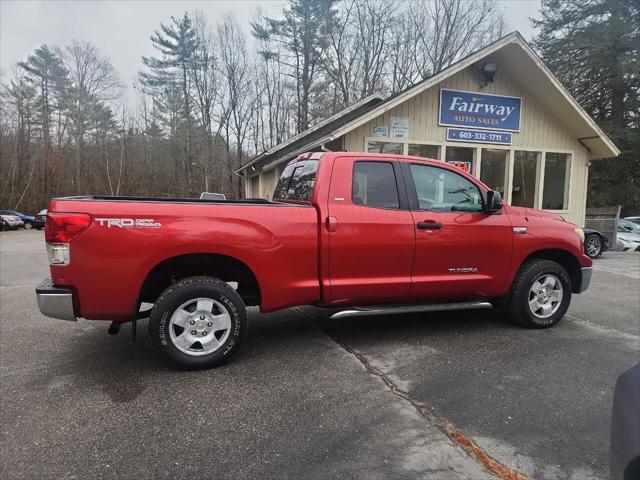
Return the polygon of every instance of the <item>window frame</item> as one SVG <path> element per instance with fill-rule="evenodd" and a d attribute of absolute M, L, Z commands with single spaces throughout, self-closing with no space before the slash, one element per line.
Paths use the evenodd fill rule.
<path fill-rule="evenodd" d="M 368 154 L 381 154 L 378 152 L 369 152 L 368 150 L 370 141 L 371 142 L 384 143 L 388 143 L 397 144 L 402 146 L 402 152 L 398 153 L 381 153 L 387 155 L 405 155 L 407 150 L 406 143 L 405 145 L 404 139 L 399 139 L 395 140 L 387 137 L 374 137 L 371 139 L 365 139 L 365 147 L 364 151 Z"/>
<path fill-rule="evenodd" d="M 412 160 L 407 162 L 401 162 L 402 166 L 402 171 L 405 178 L 405 182 L 407 186 L 407 193 L 409 201 L 410 210 L 420 212 L 442 213 L 465 214 L 478 214 L 487 215 L 486 209 L 487 193 L 478 182 L 476 177 L 472 175 L 467 176 L 460 172 L 455 171 L 453 167 L 449 168 L 438 165 L 434 165 L 427 163 L 419 163 Z M 481 206 L 481 210 L 477 211 L 441 211 L 425 209 L 420 208 L 414 180 L 410 167 L 412 164 L 446 171 L 463 178 L 474 185 L 478 190 L 480 194 Z M 492 214 L 502 214 L 502 209 Z"/>
<path fill-rule="evenodd" d="M 539 209 L 542 196 L 542 188 L 544 169 L 545 151 L 538 149 L 527 149 L 517 148 L 513 150 L 512 160 L 510 166 L 509 189 L 509 204 L 513 206 L 513 194 L 515 170 L 516 153 L 521 151 L 527 153 L 539 154 L 537 160 L 536 158 L 534 188 L 533 201 L 533 206 L 521 205 L 514 205 L 517 207 Z"/>
<path fill-rule="evenodd" d="M 405 151 L 407 156 L 412 156 L 416 157 L 415 155 L 409 155 L 409 146 L 412 145 L 420 146 L 421 145 L 425 145 L 437 148 L 438 154 L 436 158 L 430 157 L 424 157 L 416 156 L 419 158 L 424 158 L 442 161 L 443 159 L 442 155 L 443 149 L 443 145 L 437 142 L 417 141 L 411 140 L 407 140 L 405 147 Z"/>
<path fill-rule="evenodd" d="M 438 147 L 439 151 L 439 158 L 434 159 L 432 160 L 444 161 L 444 150 L 447 144 L 446 142 L 425 140 L 406 138 L 375 137 L 365 137 L 364 140 L 363 151 L 367 152 L 369 142 L 394 143 L 403 144 L 402 156 L 409 156 L 408 151 L 408 144 L 423 145 L 428 145 Z M 400 155 L 391 153 L 387 155 Z M 423 158 L 422 156 L 417 158 Z"/>
<path fill-rule="evenodd" d="M 354 207 L 361 207 L 392 211 L 405 211 L 410 209 L 407 189 L 402 171 L 397 158 L 374 159 L 358 158 L 353 161 L 351 168 L 351 177 L 350 182 L 351 184 L 349 200 Z M 392 165 L 397 192 L 398 194 L 399 208 L 394 208 L 363 204 L 357 204 L 353 202 L 353 197 L 354 193 L 353 188 L 353 180 L 357 163 L 387 163 Z"/>
<path fill-rule="evenodd" d="M 538 205 L 536 208 L 546 211 L 560 213 L 570 213 L 572 195 L 572 184 L 571 180 L 574 167 L 574 155 L 572 151 L 568 151 L 557 149 L 543 150 L 543 159 L 541 163 L 539 179 L 539 192 Z M 544 209 L 543 206 L 545 182 L 545 176 L 547 156 L 549 154 L 556 154 L 567 155 L 567 160 L 568 167 L 566 170 L 565 186 L 564 195 L 566 199 L 566 208 L 562 209 Z"/>

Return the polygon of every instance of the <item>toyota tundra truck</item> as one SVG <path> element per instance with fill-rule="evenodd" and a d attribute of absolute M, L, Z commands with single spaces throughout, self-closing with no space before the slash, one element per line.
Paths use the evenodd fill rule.
<path fill-rule="evenodd" d="M 52 277 L 41 282 L 36 291 L 40 311 L 46 316 L 68 320 L 84 319 L 112 321 L 110 331 L 117 331 L 120 324 L 147 317 L 152 342 L 165 357 L 182 369 L 208 368 L 224 361 L 238 348 L 247 332 L 247 306 L 258 306 L 263 313 L 304 305 L 332 308 L 332 318 L 467 309 L 496 309 L 500 314 L 528 328 L 547 328 L 559 322 L 569 307 L 571 296 L 585 291 L 591 279 L 591 260 L 583 252 L 584 231 L 554 213 L 502 204 L 501 195 L 458 167 L 436 160 L 384 154 L 323 152 L 304 154 L 286 165 L 271 200 L 220 200 L 85 196 L 51 199 L 44 229 Z"/>

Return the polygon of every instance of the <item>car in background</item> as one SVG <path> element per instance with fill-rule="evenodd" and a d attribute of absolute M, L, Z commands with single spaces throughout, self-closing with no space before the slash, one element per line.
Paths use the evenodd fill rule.
<path fill-rule="evenodd" d="M 46 220 L 46 218 L 48 210 L 46 209 L 42 209 L 35 215 L 36 223 L 41 226 L 36 227 L 36 228 L 40 229 L 44 228 Z"/>
<path fill-rule="evenodd" d="M 13 215 L 6 215 L 0 213 L 0 220 L 1 218 L 0 227 L 1 230 L 13 230 L 23 227 L 24 223 L 19 216 Z"/>
<path fill-rule="evenodd" d="M 640 225 L 629 220 L 625 219 L 619 219 L 617 223 L 617 240 L 616 249 L 620 251 L 633 251 L 640 252 Z"/>
<path fill-rule="evenodd" d="M 200 197 L 201 200 L 226 200 L 226 195 L 221 193 L 203 192 Z"/>
<path fill-rule="evenodd" d="M 35 216 L 26 215 L 26 214 L 14 211 L 6 210 L 0 210 L 0 215 L 4 215 L 17 216 L 22 220 L 24 229 L 31 229 L 33 228 L 40 229 L 44 228 L 44 222 L 37 220 Z"/>
<path fill-rule="evenodd" d="M 609 240 L 604 234 L 596 230 L 587 228 L 583 228 L 584 234 L 585 235 L 584 246 L 585 254 L 593 259 L 596 258 L 609 248 Z"/>
<path fill-rule="evenodd" d="M 626 217 L 623 219 L 634 223 L 640 225 L 640 216 L 631 216 L 630 217 Z"/>

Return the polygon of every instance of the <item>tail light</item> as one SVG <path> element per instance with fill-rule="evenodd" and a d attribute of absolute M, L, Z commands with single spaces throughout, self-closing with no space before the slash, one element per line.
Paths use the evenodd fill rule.
<path fill-rule="evenodd" d="M 69 243 L 90 226 L 91 220 L 90 215 L 81 213 L 55 213 L 51 212 L 46 215 L 45 230 L 45 238 L 47 243 Z"/>

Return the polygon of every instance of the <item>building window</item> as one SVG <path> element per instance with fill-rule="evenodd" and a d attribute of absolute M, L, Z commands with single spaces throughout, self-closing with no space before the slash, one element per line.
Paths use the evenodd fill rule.
<path fill-rule="evenodd" d="M 367 153 L 376 153 L 399 154 L 403 154 L 404 143 L 395 142 L 373 141 L 367 141 Z"/>
<path fill-rule="evenodd" d="M 433 159 L 440 160 L 440 147 L 436 145 L 420 144 L 416 144 L 408 143 L 408 155 L 413 156 Z"/>
<path fill-rule="evenodd" d="M 504 199 L 505 189 L 506 170 L 508 163 L 507 159 L 510 151 L 499 149 L 489 149 L 482 149 L 481 157 L 480 180 L 493 190 L 499 192 Z"/>
<path fill-rule="evenodd" d="M 364 205 L 374 207 L 399 209 L 399 199 L 395 175 L 392 164 L 387 162 L 373 162 L 359 161 L 354 164 L 352 187 L 352 202 L 356 205 Z"/>
<path fill-rule="evenodd" d="M 543 192 L 542 208 L 552 210 L 564 210 L 568 209 L 568 198 L 570 175 L 570 159 L 568 154 L 562 153 L 546 153 L 545 162 Z"/>
<path fill-rule="evenodd" d="M 460 168 L 468 173 L 473 173 L 473 165 L 476 148 L 446 146 L 445 161 L 451 163 Z"/>
<path fill-rule="evenodd" d="M 511 205 L 518 206 L 535 208 L 535 203 L 537 188 L 537 180 L 539 172 L 541 152 L 515 151 L 514 158 L 513 184 L 512 188 Z"/>

